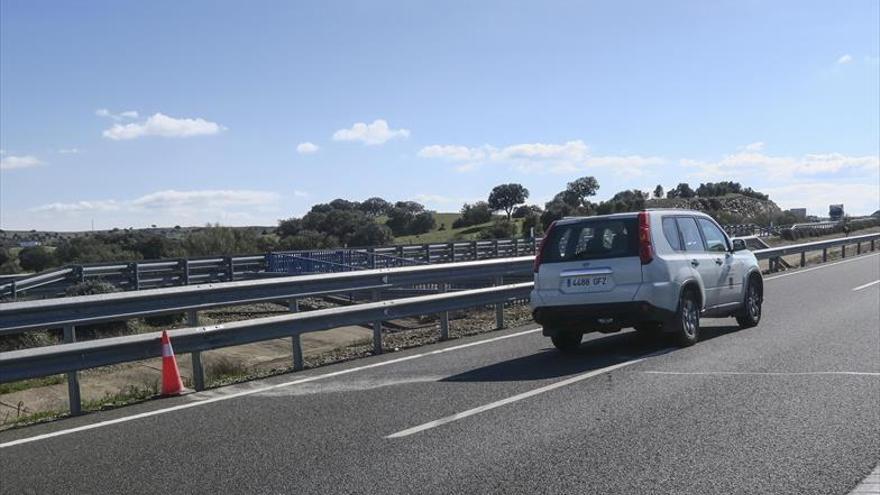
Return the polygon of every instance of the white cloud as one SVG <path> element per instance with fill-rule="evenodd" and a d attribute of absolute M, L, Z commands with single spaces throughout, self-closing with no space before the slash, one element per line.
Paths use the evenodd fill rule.
<path fill-rule="evenodd" d="M 311 195 L 308 192 L 299 190 L 294 190 L 293 193 L 295 197 L 306 198 L 304 197 L 308 197 Z"/>
<path fill-rule="evenodd" d="M 117 121 L 128 119 L 135 119 L 139 117 L 139 113 L 133 110 L 125 111 L 115 114 L 111 112 L 106 108 L 102 108 L 95 111 L 95 114 L 100 117 L 110 118 L 111 119 Z"/>
<path fill-rule="evenodd" d="M 112 227 L 145 226 L 153 224 L 170 226 L 177 225 L 203 225 L 209 222 L 218 222 L 224 225 L 272 225 L 279 214 L 281 196 L 275 192 L 255 190 L 163 190 L 130 199 L 105 199 L 50 203 L 28 209 L 15 211 L 6 209 L 0 210 L 3 215 L 4 228 L 36 228 L 74 230 L 87 228 L 93 219 L 101 228 Z"/>
<path fill-rule="evenodd" d="M 765 143 L 761 141 L 757 141 L 759 142 L 754 142 L 746 145 L 741 148 L 744 149 L 742 150 L 755 152 L 764 150 L 765 144 Z"/>
<path fill-rule="evenodd" d="M 216 134 L 226 129 L 222 125 L 199 118 L 174 118 L 160 113 L 156 113 L 141 123 L 115 124 L 109 129 L 103 131 L 103 137 L 115 140 L 125 140 L 138 138 L 146 136 L 177 137 L 186 137 Z"/>
<path fill-rule="evenodd" d="M 478 147 L 469 147 L 458 145 L 434 145 L 423 147 L 417 155 L 424 158 L 438 159 L 458 163 L 456 170 L 462 172 L 471 171 L 485 164 L 496 164 L 507 165 L 523 172 L 546 172 L 562 174 L 588 170 L 594 167 L 607 167 L 631 175 L 638 175 L 643 167 L 665 163 L 665 159 L 657 157 L 636 155 L 618 156 L 602 156 L 592 155 L 588 146 L 581 140 L 574 140 L 558 144 L 554 143 L 533 143 L 517 144 L 499 148 L 489 145 Z"/>
<path fill-rule="evenodd" d="M 267 204 L 276 201 L 279 197 L 276 193 L 263 191 L 245 190 L 201 190 L 187 191 L 165 190 L 145 195 L 135 199 L 129 203 L 135 207 L 164 209 L 185 207 L 202 208 L 212 208 L 234 206 L 250 206 Z"/>
<path fill-rule="evenodd" d="M 332 137 L 334 141 L 359 141 L 367 145 L 380 145 L 392 139 L 409 137 L 410 131 L 406 129 L 391 129 L 386 121 L 382 119 L 377 119 L 373 123 L 369 124 L 361 122 L 356 123 L 349 129 L 340 129 L 335 132 Z"/>
<path fill-rule="evenodd" d="M 307 154 L 313 154 L 320 150 L 318 146 L 310 142 L 302 142 L 297 145 L 296 149 L 297 153 L 302 155 Z"/>
<path fill-rule="evenodd" d="M 27 168 L 34 167 L 42 164 L 43 162 L 34 156 L 30 155 L 21 156 L 7 155 L 4 151 L 3 158 L 0 158 L 0 170 L 7 170 Z"/>
<path fill-rule="evenodd" d="M 769 194 L 771 199 L 784 209 L 803 207 L 807 208 L 810 214 L 819 215 L 827 215 L 829 205 L 843 203 L 846 211 L 855 214 L 869 214 L 880 209 L 880 186 L 876 181 L 872 184 L 829 181 L 825 182 L 814 181 L 810 182 L 802 182 L 773 187 L 760 187 L 761 192 Z"/>
<path fill-rule="evenodd" d="M 749 151 L 747 147 L 741 151 L 726 156 L 717 162 L 712 162 L 684 159 L 680 161 L 681 165 L 698 170 L 691 177 L 705 179 L 739 177 L 751 175 L 757 177 L 786 178 L 838 173 L 846 171 L 857 174 L 876 173 L 880 167 L 880 157 L 868 155 L 862 156 L 852 156 L 839 153 L 820 153 L 806 154 L 800 157 L 782 156 L 773 156 L 757 151 Z"/>
<path fill-rule="evenodd" d="M 57 153 L 62 154 L 78 154 L 82 152 L 83 151 L 77 148 L 62 148 L 57 151 Z"/>
<path fill-rule="evenodd" d="M 852 62 L 853 61 L 853 57 L 849 54 L 845 54 L 843 55 L 837 59 L 837 64 L 847 64 Z"/>
<path fill-rule="evenodd" d="M 57 213 L 74 212 L 97 211 L 114 211 L 118 210 L 123 206 L 115 200 L 98 200 L 96 201 L 79 201 L 67 203 L 62 203 L 58 202 L 39 206 L 32 209 L 32 211 L 39 212 L 52 212 Z"/>
<path fill-rule="evenodd" d="M 461 162 L 482 161 L 493 148 L 487 145 L 481 148 L 471 148 L 459 145 L 431 145 L 422 148 L 417 155 L 424 158 L 437 158 L 457 162 Z"/>

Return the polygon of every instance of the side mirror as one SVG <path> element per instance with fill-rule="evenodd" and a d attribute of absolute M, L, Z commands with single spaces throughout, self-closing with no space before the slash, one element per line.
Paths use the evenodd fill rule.
<path fill-rule="evenodd" d="M 734 252 L 739 251 L 746 250 L 747 248 L 745 241 L 742 239 L 732 239 L 732 249 Z"/>

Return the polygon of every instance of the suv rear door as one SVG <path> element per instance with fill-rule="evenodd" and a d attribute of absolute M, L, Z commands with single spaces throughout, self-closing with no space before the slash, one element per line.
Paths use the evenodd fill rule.
<path fill-rule="evenodd" d="M 638 221 L 636 216 L 592 218 L 558 224 L 549 232 L 542 251 L 543 255 L 536 278 L 536 289 L 546 305 L 573 305 L 632 301 L 642 281 L 642 267 L 638 252 Z"/>

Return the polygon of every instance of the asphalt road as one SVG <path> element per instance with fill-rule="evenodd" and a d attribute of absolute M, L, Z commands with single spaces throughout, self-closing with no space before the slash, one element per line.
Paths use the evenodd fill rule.
<path fill-rule="evenodd" d="M 664 343 L 643 344 L 630 332 L 588 335 L 577 356 L 558 355 L 534 327 L 518 328 L 231 387 L 0 433 L 0 493 L 547 493 L 693 493 L 846 494 L 880 462 L 880 283 L 853 290 L 880 278 L 880 256 L 871 255 L 767 280 L 763 322 L 754 329 L 738 330 L 733 319 L 704 320 L 704 340 L 694 347 L 679 350 Z"/>

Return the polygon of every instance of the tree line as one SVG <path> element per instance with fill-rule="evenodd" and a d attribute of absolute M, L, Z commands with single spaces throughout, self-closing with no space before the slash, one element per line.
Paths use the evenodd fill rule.
<path fill-rule="evenodd" d="M 98 233 L 59 241 L 55 246 L 25 247 L 15 254 L 8 249 L 0 248 L 0 273 L 15 273 L 19 271 L 41 271 L 58 265 L 151 259 L 247 254 L 280 250 L 299 250 L 386 245 L 393 243 L 395 237 L 425 234 L 438 228 L 434 211 L 415 201 L 391 202 L 379 197 L 372 197 L 360 202 L 341 199 L 315 205 L 304 215 L 280 220 L 274 231 L 260 231 L 250 228 L 237 228 L 209 225 L 174 238 L 165 235 L 129 229 Z M 641 210 L 649 199 L 701 198 L 708 201 L 706 209 L 724 223 L 738 223 L 736 219 L 720 209 L 718 198 L 732 193 L 760 200 L 768 199 L 767 195 L 730 181 L 703 183 L 693 190 L 688 183 L 681 183 L 664 193 L 663 185 L 657 185 L 652 194 L 636 189 L 619 191 L 606 201 L 592 202 L 600 187 L 598 180 L 591 175 L 571 181 L 542 207 L 527 203 L 530 193 L 523 185 L 516 183 L 499 184 L 490 191 L 486 200 L 464 204 L 451 228 L 460 229 L 479 225 L 478 237 L 486 239 L 512 237 L 518 235 L 540 235 L 551 222 L 567 216 L 584 216 Z M 764 218 L 750 221 L 784 223 L 784 218 Z"/>

